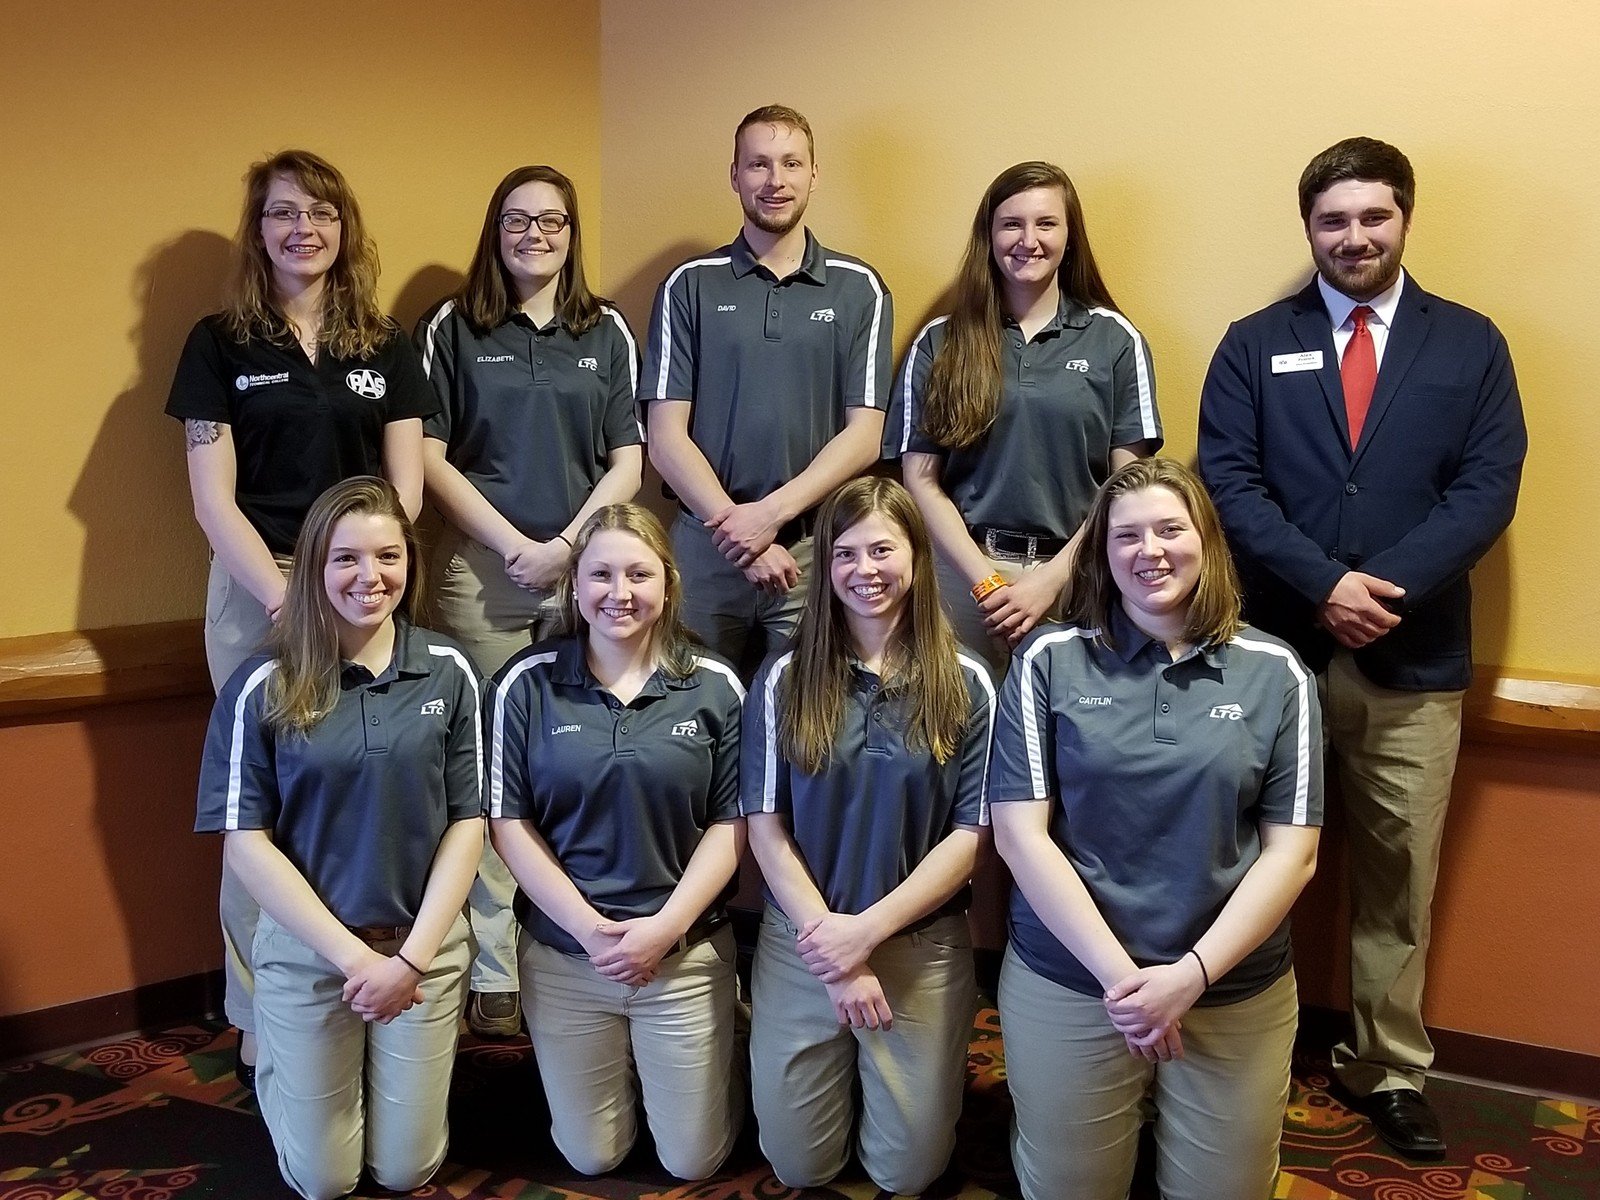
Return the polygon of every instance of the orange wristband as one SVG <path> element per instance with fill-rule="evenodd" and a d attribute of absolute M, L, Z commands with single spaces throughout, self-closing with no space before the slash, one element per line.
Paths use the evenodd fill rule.
<path fill-rule="evenodd" d="M 975 602 L 980 602 L 994 591 L 1006 585 L 1006 580 L 996 571 L 980 581 L 970 589 Z"/>

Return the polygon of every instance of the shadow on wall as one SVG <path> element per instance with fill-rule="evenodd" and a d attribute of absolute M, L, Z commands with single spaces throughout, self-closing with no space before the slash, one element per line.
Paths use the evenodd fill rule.
<path fill-rule="evenodd" d="M 189 598 L 179 611 L 202 611 L 208 549 L 191 511 L 181 426 L 163 412 L 175 367 L 188 332 L 197 318 L 219 307 L 231 255 L 229 240 L 212 231 L 190 230 L 156 249 L 140 266 L 134 278 L 139 318 L 129 335 L 136 353 L 137 375 L 111 403 L 69 500 L 85 534 L 77 624 L 94 641 L 97 627 L 143 623 L 171 611 L 156 598 L 176 591 Z M 215 910 L 220 842 L 191 834 L 204 705 L 186 700 L 162 704 L 174 720 L 151 742 L 151 711 L 108 709 L 85 723 L 100 848 L 129 955 L 132 979 L 142 984 L 193 972 L 195 953 L 181 950 L 217 940 Z M 105 659 L 125 652 L 107 641 L 95 645 Z M 141 589 L 152 589 L 152 598 L 140 600 Z"/>

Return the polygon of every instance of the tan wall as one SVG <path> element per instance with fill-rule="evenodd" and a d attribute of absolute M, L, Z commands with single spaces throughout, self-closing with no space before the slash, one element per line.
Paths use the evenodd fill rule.
<path fill-rule="evenodd" d="M 726 181 L 732 126 L 758 103 L 787 102 L 809 115 L 817 136 L 820 185 L 809 216 L 823 240 L 875 263 L 896 295 L 896 348 L 903 349 L 948 285 L 980 191 L 1007 164 L 1039 156 L 1062 163 L 1081 189 L 1096 252 L 1115 295 L 1152 344 L 1170 455 L 1192 455 L 1199 382 L 1227 323 L 1303 284 L 1310 268 L 1293 189 L 1309 156 L 1341 137 L 1366 132 L 1402 146 L 1419 172 L 1419 205 L 1405 262 L 1425 286 L 1490 313 L 1509 338 L 1526 402 L 1533 448 L 1514 532 L 1479 570 L 1478 660 L 1532 673 L 1600 676 L 1600 638 L 1548 617 L 1591 610 L 1600 586 L 1600 559 L 1573 552 L 1567 533 L 1575 496 L 1561 465 L 1573 449 L 1600 445 L 1600 408 L 1590 395 L 1600 371 L 1600 341 L 1587 332 L 1600 266 L 1600 234 L 1589 213 L 1600 187 L 1600 162 L 1573 149 L 1593 141 L 1592 46 L 1600 36 L 1600 15 L 1578 5 L 1540 0 L 1509 10 L 1487 0 L 1352 4 L 1338 11 L 1258 0 L 1193 3 L 977 5 L 965 0 L 819 0 L 778 10 L 701 0 L 673 4 L 671 22 L 648 0 L 605 0 L 602 18 L 603 213 L 607 235 L 601 275 L 642 327 L 654 286 L 677 257 L 728 240 L 739 215 Z M 1579 486 L 1591 508 L 1600 495 L 1586 471 Z"/>
<path fill-rule="evenodd" d="M 0 43 L 0 107 L 6 126 L 7 215 L 1 223 L 0 362 L 4 363 L 0 547 L 0 637 L 195 617 L 203 609 L 204 543 L 190 515 L 180 427 L 161 413 L 181 343 L 194 319 L 216 307 L 248 162 L 286 146 L 303 145 L 327 156 L 351 181 L 381 251 L 383 302 L 408 323 L 450 289 L 467 263 L 489 192 L 508 168 L 530 160 L 559 164 L 591 198 L 598 190 L 598 3 L 586 0 L 551 6 L 496 0 L 346 5 L 287 0 L 262 10 L 191 0 L 11 6 Z"/>

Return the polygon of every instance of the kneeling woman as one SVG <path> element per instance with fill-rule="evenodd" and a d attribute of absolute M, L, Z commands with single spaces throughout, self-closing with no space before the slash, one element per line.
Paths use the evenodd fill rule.
<path fill-rule="evenodd" d="M 494 677 L 486 710 L 491 739 L 488 806 L 494 844 L 518 883 L 521 993 L 558 1148 L 576 1169 L 591 1176 L 615 1169 L 635 1142 L 638 1089 L 662 1165 L 681 1179 L 701 1179 L 719 1168 L 740 1125 L 733 1103 L 734 941 L 721 906 L 744 846 L 744 824 L 737 809 L 741 687 L 731 667 L 693 649 L 681 620 L 681 582 L 660 523 L 643 507 L 621 503 L 601 508 L 582 527 L 557 592 L 570 633 L 520 652 Z"/>
<path fill-rule="evenodd" d="M 405 1191 L 427 1182 L 444 1158 L 447 1142 L 446 1106 L 469 956 L 463 905 L 483 842 L 477 681 L 458 645 L 408 622 L 421 583 L 414 534 L 393 486 L 378 478 L 357 477 L 331 487 L 312 505 L 300 531 L 282 613 L 272 630 L 269 653 L 246 659 L 223 687 L 214 710 L 202 765 L 197 830 L 226 831 L 225 858 L 263 912 L 254 939 L 259 1099 L 286 1182 L 311 1200 L 341 1196 L 356 1188 L 364 1162 L 380 1186 Z"/>
<path fill-rule="evenodd" d="M 1195 475 L 1170 460 L 1150 459 L 1123 466 L 1109 477 L 1087 516 L 1070 594 L 1069 625 L 1042 628 L 1021 645 L 1002 693 L 990 790 L 997 848 L 1016 878 L 999 1002 L 1015 1116 L 1012 1159 L 1029 1200 L 1111 1200 L 1127 1195 L 1146 1091 L 1155 1101 L 1159 1188 L 1166 1200 L 1265 1200 L 1273 1190 L 1298 1012 L 1288 927 L 1289 909 L 1314 870 L 1322 807 L 1319 714 L 1314 679 L 1284 643 L 1241 624 L 1238 590 L 1215 510 Z"/>
<path fill-rule="evenodd" d="M 810 590 L 794 648 L 771 659 L 759 675 L 746 716 L 741 798 L 768 891 L 753 980 L 752 1079 L 762 1147 L 780 1180 L 792 1187 L 817 1187 L 837 1175 L 848 1158 L 857 1088 L 863 1105 L 855 1146 L 876 1185 L 897 1193 L 919 1194 L 943 1172 L 953 1148 L 976 996 L 965 913 L 968 885 L 987 822 L 982 796 L 993 716 L 993 686 L 982 662 L 960 651 L 940 605 L 929 534 L 909 494 L 893 480 L 866 477 L 845 484 L 821 506 L 815 556 L 832 585 Z"/>

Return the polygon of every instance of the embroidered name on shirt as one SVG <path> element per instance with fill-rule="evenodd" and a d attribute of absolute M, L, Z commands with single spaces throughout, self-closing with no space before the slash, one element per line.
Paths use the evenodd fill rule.
<path fill-rule="evenodd" d="M 700 732 L 697 718 L 675 724 L 672 728 L 671 733 L 676 736 L 696 736 Z"/>
<path fill-rule="evenodd" d="M 816 310 L 810 315 L 810 320 L 816 321 L 835 322 L 835 311 L 831 308 L 825 308 Z"/>
<path fill-rule="evenodd" d="M 370 368 L 352 370 L 346 377 L 346 382 L 351 391 L 367 399 L 380 399 L 386 394 L 386 382 L 382 374 Z"/>
<path fill-rule="evenodd" d="M 598 372 L 598 362 L 596 358 L 590 357 L 579 358 L 577 365 L 579 368 L 583 368 Z"/>
<path fill-rule="evenodd" d="M 716 312 L 731 312 L 736 311 L 737 306 L 732 304 L 723 304 L 717 306 Z"/>
<path fill-rule="evenodd" d="M 1090 365 L 1087 359 L 1075 359 L 1067 361 L 1063 364 L 1063 369 L 1075 371 L 1082 373 L 1088 373 L 1090 369 Z"/>
<path fill-rule="evenodd" d="M 572 723 L 551 727 L 551 736 L 574 732 L 581 731 L 581 724 Z"/>
<path fill-rule="evenodd" d="M 425 703 L 421 706 L 420 715 L 437 715 L 442 716 L 446 714 L 445 701 L 441 698 L 436 698 Z"/>
<path fill-rule="evenodd" d="M 479 364 L 507 362 L 515 362 L 515 356 L 511 354 L 502 354 L 500 355 L 478 355 L 475 361 Z"/>
<path fill-rule="evenodd" d="M 1110 696 L 1080 696 L 1077 702 L 1080 706 L 1099 707 L 1109 706 L 1113 703 Z"/>
<path fill-rule="evenodd" d="M 1224 719 L 1234 721 L 1238 721 L 1244 718 L 1244 711 L 1240 705 L 1233 703 L 1214 706 L 1209 713 L 1209 717 L 1217 719 Z"/>
<path fill-rule="evenodd" d="M 253 387 L 267 386 L 289 382 L 289 372 L 280 372 L 267 374 L 241 374 L 236 378 L 235 383 L 236 390 L 243 392 Z"/>

